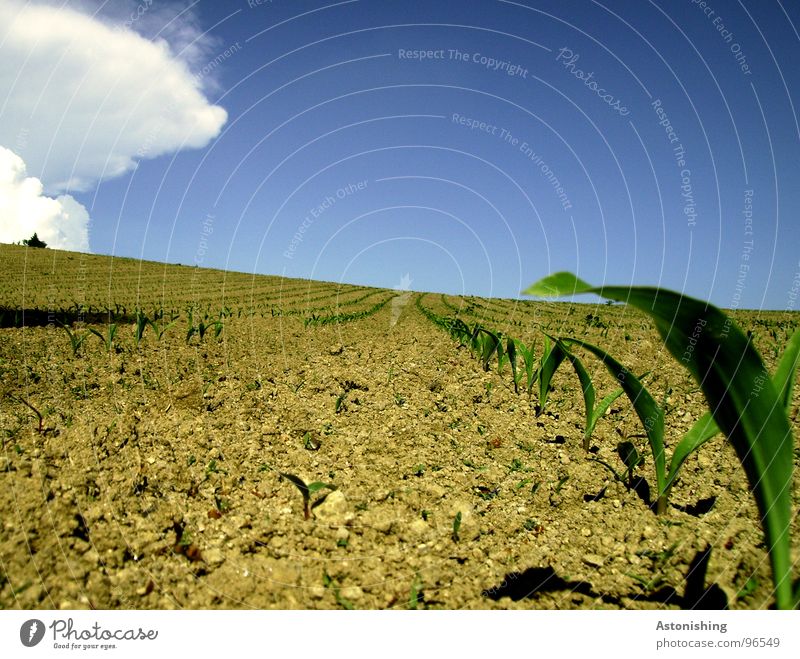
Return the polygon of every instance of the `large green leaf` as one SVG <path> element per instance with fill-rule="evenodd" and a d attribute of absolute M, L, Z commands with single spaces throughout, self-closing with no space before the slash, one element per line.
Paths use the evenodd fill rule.
<path fill-rule="evenodd" d="M 709 410 L 689 429 L 673 452 L 666 486 L 668 494 L 681 467 L 689 455 L 711 439 L 721 431 L 713 420 L 713 416 Z M 785 409 L 788 414 L 796 371 L 800 360 L 800 329 L 791 338 L 782 356 L 773 378 L 773 384 Z"/>
<path fill-rule="evenodd" d="M 698 419 L 680 441 L 673 452 L 670 464 L 670 468 L 665 485 L 664 495 L 666 499 L 680 469 L 688 456 L 720 432 L 711 412 L 708 411 Z"/>
<path fill-rule="evenodd" d="M 788 411 L 791 402 L 792 394 L 796 371 L 800 362 L 800 330 L 797 330 L 790 339 L 781 358 L 773 378 L 773 383 L 783 406 Z"/>
<path fill-rule="evenodd" d="M 791 489 L 793 462 L 793 442 L 791 429 L 783 406 L 759 355 L 749 340 L 726 314 L 709 303 L 663 289 L 647 287 L 593 287 L 569 273 L 556 273 L 529 287 L 525 292 L 532 295 L 565 296 L 582 293 L 593 293 L 632 305 L 651 316 L 670 353 L 692 374 L 704 393 L 715 421 L 731 442 L 746 472 L 759 509 L 772 567 L 777 607 L 784 609 L 793 608 L 790 549 Z"/>
<path fill-rule="evenodd" d="M 551 343 L 548 337 L 545 335 L 545 344 L 538 375 L 539 385 L 539 414 L 543 411 L 546 405 L 550 389 L 552 377 L 566 356 L 563 345 L 558 342 Z"/>

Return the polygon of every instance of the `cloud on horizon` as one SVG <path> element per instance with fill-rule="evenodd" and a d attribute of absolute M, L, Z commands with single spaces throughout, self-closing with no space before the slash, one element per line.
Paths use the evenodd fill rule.
<path fill-rule="evenodd" d="M 154 28 L 156 12 L 127 27 L 121 20 L 126 16 L 94 16 L 66 7 L 3 0 L 0 5 L 0 87 L 7 96 L 0 95 L 0 144 L 21 156 L 28 171 L 42 181 L 48 193 L 88 191 L 101 180 L 117 177 L 134 169 L 138 162 L 188 148 L 203 148 L 218 135 L 227 118 L 226 110 L 209 102 L 203 92 L 203 82 L 191 72 L 208 50 L 210 40 L 203 38 L 193 15 L 189 11 L 165 25 L 162 35 Z M 144 36 L 130 27 L 143 28 Z"/>
<path fill-rule="evenodd" d="M 31 237 L 34 232 L 52 248 L 79 251 L 89 251 L 88 231 L 90 219 L 86 208 L 69 195 L 62 195 L 56 198 L 44 197 L 42 183 L 36 178 L 28 177 L 24 161 L 10 150 L 0 147 L 0 242 L 7 243 L 17 242 Z"/>

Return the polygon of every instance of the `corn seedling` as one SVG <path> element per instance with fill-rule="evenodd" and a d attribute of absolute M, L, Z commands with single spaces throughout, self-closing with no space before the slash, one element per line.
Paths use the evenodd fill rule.
<path fill-rule="evenodd" d="M 478 337 L 480 348 L 479 352 L 480 360 L 485 371 L 489 371 L 491 359 L 496 353 L 498 358 L 498 371 L 500 371 L 502 364 L 502 343 L 500 335 L 484 328 L 480 327 Z"/>
<path fill-rule="evenodd" d="M 593 287 L 570 273 L 562 272 L 547 277 L 526 289 L 525 294 L 541 296 L 569 296 L 575 294 L 591 293 L 632 305 L 650 316 L 669 351 L 676 360 L 687 368 L 705 395 L 713 420 L 731 443 L 746 473 L 759 510 L 772 569 L 776 606 L 781 609 L 795 608 L 797 593 L 793 592 L 790 532 L 792 513 L 791 489 L 794 452 L 794 440 L 784 405 L 751 341 L 725 313 L 707 302 L 655 287 Z M 647 393 L 655 418 L 651 420 L 648 435 L 652 442 L 653 432 L 663 420 L 658 407 Z M 665 480 L 659 484 L 659 500 L 664 495 Z"/>
<path fill-rule="evenodd" d="M 145 330 L 150 321 L 147 316 L 143 313 L 141 309 L 137 309 L 135 315 L 134 336 L 137 347 L 139 346 Z"/>
<path fill-rule="evenodd" d="M 457 543 L 459 540 L 459 533 L 462 521 L 462 514 L 459 510 L 456 514 L 453 521 L 452 532 L 452 540 Z"/>
<path fill-rule="evenodd" d="M 617 448 L 617 452 L 626 469 L 627 487 L 632 490 L 634 483 L 634 471 L 639 467 L 644 464 L 644 456 L 641 455 L 633 443 L 629 441 L 625 441 L 618 444 Z"/>
<path fill-rule="evenodd" d="M 551 389 L 551 381 L 554 374 L 567 355 L 562 343 L 558 342 L 553 343 L 548 335 L 545 335 L 543 353 L 541 357 L 538 373 L 539 389 L 539 399 L 537 411 L 537 416 L 543 412 Z"/>
<path fill-rule="evenodd" d="M 583 394 L 585 410 L 585 427 L 583 439 L 583 447 L 587 452 L 590 447 L 590 440 L 599 419 L 605 414 L 608 409 L 625 391 L 623 387 L 619 387 L 605 397 L 595 407 L 596 394 L 591 377 L 581 361 L 562 344 L 556 339 L 560 351 L 572 365 L 579 380 Z M 639 377 L 640 381 L 644 376 Z"/>
<path fill-rule="evenodd" d="M 341 589 L 337 582 L 333 579 L 325 572 L 323 575 L 323 585 L 326 589 L 330 589 L 334 592 L 334 597 L 338 605 L 347 610 L 352 610 L 355 608 L 353 603 L 341 596 Z"/>
<path fill-rule="evenodd" d="M 318 438 L 314 437 L 310 431 L 307 431 L 304 435 L 302 439 L 304 448 L 311 451 L 315 451 L 319 450 L 321 446 L 321 442 Z"/>
<path fill-rule="evenodd" d="M 109 352 L 111 350 L 117 330 L 117 323 L 108 323 L 105 336 L 95 329 L 91 328 L 88 330 L 98 337 Z"/>
<path fill-rule="evenodd" d="M 319 491 L 324 489 L 335 490 L 337 489 L 335 485 L 319 482 L 314 482 L 307 484 L 297 476 L 283 472 L 279 472 L 280 476 L 288 480 L 296 486 L 300 491 L 303 498 L 304 519 L 309 519 L 311 514 L 311 508 L 321 502 L 325 498 L 323 497 L 312 504 L 311 497 Z"/>
<path fill-rule="evenodd" d="M 173 320 L 169 323 L 163 322 L 159 322 L 160 318 L 162 318 L 163 318 L 163 311 L 159 319 L 158 317 L 148 321 L 148 323 L 152 328 L 155 333 L 158 340 L 160 342 L 166 332 L 177 323 L 177 320 Z"/>
<path fill-rule="evenodd" d="M 536 368 L 534 352 L 535 348 L 535 341 L 529 349 L 520 340 L 514 340 L 515 353 L 521 354 L 525 370 L 524 371 L 526 389 L 529 399 L 534 385 L 538 377 L 539 373 L 538 369 Z M 518 382 L 522 376 L 515 375 L 515 389 L 518 394 Z M 514 362 L 512 359 L 512 370 Z"/>
<path fill-rule="evenodd" d="M 656 402 L 638 378 L 614 358 L 602 349 L 587 342 L 577 339 L 562 339 L 561 342 L 579 345 L 599 358 L 619 384 L 631 402 L 645 430 L 653 456 L 656 476 L 657 490 L 659 495 L 656 501 L 656 514 L 661 514 L 665 512 L 667 503 L 665 495 L 666 477 L 664 442 L 664 417 L 663 410 Z"/>
<path fill-rule="evenodd" d="M 72 332 L 66 324 L 60 324 L 68 336 L 74 357 L 76 357 L 83 343 L 90 334 L 90 330 L 81 334 L 77 332 Z"/>
<path fill-rule="evenodd" d="M 424 596 L 422 590 L 423 583 L 418 572 L 417 572 L 411 585 L 408 603 L 408 610 L 417 610 L 418 606 L 424 603 Z"/>

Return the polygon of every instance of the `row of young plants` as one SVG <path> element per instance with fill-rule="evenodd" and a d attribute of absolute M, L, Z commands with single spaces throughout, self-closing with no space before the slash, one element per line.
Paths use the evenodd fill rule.
<path fill-rule="evenodd" d="M 553 376 L 561 364 L 569 362 L 580 384 L 585 408 L 584 449 L 588 451 L 595 425 L 614 401 L 625 395 L 630 401 L 644 429 L 652 455 L 656 482 L 656 494 L 652 507 L 657 516 L 667 511 L 670 492 L 688 457 L 722 431 L 730 441 L 744 469 L 759 510 L 771 564 L 776 607 L 789 610 L 800 605 L 800 580 L 793 582 L 791 557 L 792 475 L 794 464 L 794 442 L 788 416 L 800 353 L 800 330 L 794 332 L 786 343 L 774 374 L 770 377 L 749 335 L 745 335 L 726 314 L 709 303 L 660 288 L 591 286 L 568 273 L 557 273 L 530 286 L 524 293 L 540 297 L 562 297 L 590 293 L 633 306 L 651 317 L 670 354 L 695 378 L 704 394 L 709 408 L 682 437 L 666 461 L 664 409 L 638 377 L 604 349 L 580 338 L 542 334 L 541 355 L 535 356 L 535 341 L 530 345 L 476 323 L 469 325 L 459 318 L 441 316 L 423 306 L 419 296 L 416 304 L 424 315 L 474 352 L 486 371 L 496 362 L 499 375 L 508 363 L 516 393 L 522 388 L 530 398 L 536 388 L 538 395 L 537 415 L 544 411 Z M 598 402 L 592 378 L 579 352 L 595 356 L 614 378 L 619 386 Z M 632 471 L 643 461 L 634 446 L 626 441 L 617 448 L 631 481 Z M 625 479 L 608 465 L 620 481 Z"/>
<path fill-rule="evenodd" d="M 384 306 L 397 296 L 397 294 L 393 294 L 383 300 L 366 309 L 353 312 L 343 313 L 338 312 L 333 314 L 323 315 L 318 315 L 314 313 L 304 319 L 304 324 L 307 327 L 313 325 L 323 325 L 343 323 L 362 319 L 373 315 L 380 311 Z"/>
<path fill-rule="evenodd" d="M 136 309 L 133 321 L 133 337 L 136 347 L 139 347 L 148 327 L 160 342 L 169 330 L 173 328 L 179 321 L 180 314 L 172 312 L 167 319 L 163 310 L 157 310 L 150 316 L 140 309 Z M 119 323 L 115 322 L 107 322 L 104 333 L 92 327 L 88 327 L 84 330 L 71 329 L 69 324 L 59 322 L 58 324 L 66 334 L 74 357 L 77 357 L 85 341 L 91 336 L 96 336 L 107 350 L 114 348 L 118 337 Z M 206 312 L 201 316 L 195 316 L 195 310 L 190 307 L 187 311 L 187 321 L 186 342 L 189 343 L 194 336 L 198 336 L 201 342 L 204 338 L 206 333 L 211 329 L 215 338 L 219 337 L 224 328 L 224 318 L 232 316 L 233 312 L 227 307 L 214 316 Z"/>
<path fill-rule="evenodd" d="M 93 319 L 92 310 L 81 305 L 75 305 L 60 319 L 56 318 L 56 322 L 67 335 L 73 356 L 77 356 L 87 337 L 96 336 L 109 351 L 114 346 L 120 324 L 127 321 L 133 323 L 133 336 L 136 346 L 139 346 L 148 327 L 160 342 L 167 332 L 177 324 L 181 314 L 176 310 L 154 309 L 149 315 L 139 308 L 135 309 L 132 317 L 127 315 L 127 308 L 116 304 L 114 310 L 106 309 L 108 322 L 104 333 L 90 326 L 82 331 L 70 327 L 77 319 L 88 323 Z M 243 309 L 239 308 L 235 311 L 227 306 L 216 314 L 189 306 L 186 310 L 187 325 L 185 339 L 188 344 L 195 335 L 201 342 L 209 331 L 218 339 L 224 328 L 224 318 L 241 317 Z M 367 317 L 376 313 L 392 299 L 393 295 L 366 309 L 347 313 L 340 312 L 329 314 L 319 313 L 357 304 L 383 291 L 372 290 L 366 294 L 355 299 L 314 309 L 304 321 L 305 326 L 347 322 Z M 297 315 L 308 313 L 308 309 L 286 310 L 277 310 L 273 308 L 271 312 L 272 316 Z M 19 322 L 25 325 L 23 317 Z"/>
<path fill-rule="evenodd" d="M 333 296 L 329 295 L 322 297 L 303 301 L 306 305 L 292 309 L 279 308 L 275 307 L 271 310 L 272 317 L 277 317 L 307 315 L 315 315 L 320 316 L 324 315 L 328 312 L 334 311 L 342 307 L 346 307 L 355 305 L 365 301 L 372 297 L 386 292 L 378 289 L 372 289 L 366 293 L 355 298 L 351 299 L 340 300 L 338 296 Z M 321 300 L 331 300 L 335 300 L 332 303 L 312 308 L 309 308 L 309 303 Z"/>

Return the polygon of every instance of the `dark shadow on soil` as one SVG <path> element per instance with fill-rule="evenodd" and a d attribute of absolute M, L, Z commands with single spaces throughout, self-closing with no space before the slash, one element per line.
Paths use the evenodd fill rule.
<path fill-rule="evenodd" d="M 482 595 L 496 601 L 504 597 L 508 597 L 516 602 L 527 598 L 534 598 L 537 594 L 564 591 L 582 594 L 592 598 L 600 598 L 607 602 L 619 603 L 617 599 L 593 592 L 591 583 L 582 581 L 567 581 L 557 575 L 554 569 L 550 566 L 543 568 L 529 568 L 522 573 L 516 572 L 508 573 L 501 584 L 483 591 Z"/>
<path fill-rule="evenodd" d="M 552 567 L 536 568 L 529 568 L 522 572 L 513 572 L 506 575 L 502 583 L 484 590 L 481 595 L 497 602 L 506 596 L 516 602 L 526 599 L 533 599 L 540 594 L 564 591 L 581 594 L 594 599 L 619 606 L 623 605 L 623 600 L 654 603 L 676 606 L 686 610 L 723 610 L 728 608 L 727 597 L 720 587 L 715 584 L 705 586 L 706 573 L 712 547 L 708 546 L 696 554 L 692 561 L 686 579 L 686 587 L 683 597 L 670 585 L 651 592 L 630 594 L 619 597 L 594 592 L 591 583 L 583 581 L 568 581 L 559 576 Z"/>
<path fill-rule="evenodd" d="M 683 505 L 677 505 L 673 504 L 676 509 L 693 516 L 698 517 L 707 514 L 712 509 L 716 502 L 717 498 L 715 495 L 707 498 L 698 500 L 695 504 Z"/>
<path fill-rule="evenodd" d="M 605 496 L 606 492 L 606 488 L 604 487 L 597 492 L 593 494 L 589 493 L 583 495 L 583 499 L 586 503 L 599 501 Z"/>
<path fill-rule="evenodd" d="M 682 608 L 689 609 L 712 610 L 723 610 L 728 608 L 728 599 L 723 590 L 714 583 L 706 587 L 706 575 L 712 549 L 709 544 L 704 549 L 698 552 L 692 561 L 686 579 L 686 586 Z"/>
<path fill-rule="evenodd" d="M 72 325 L 77 322 L 92 324 L 121 323 L 134 323 L 136 318 L 134 314 L 103 311 L 85 311 L 81 312 L 66 310 L 26 309 L 18 309 L 6 307 L 0 307 L 0 328 L 41 327 L 64 325 Z"/>
<path fill-rule="evenodd" d="M 643 477 L 636 477 L 631 484 L 631 489 L 636 495 L 640 497 L 645 504 L 649 507 L 653 507 L 654 503 L 651 499 L 651 491 L 648 481 Z"/>

